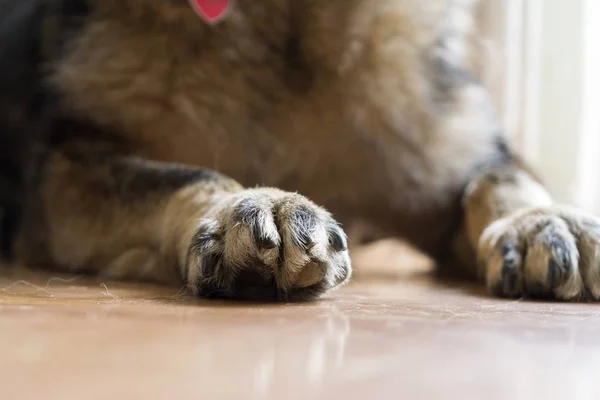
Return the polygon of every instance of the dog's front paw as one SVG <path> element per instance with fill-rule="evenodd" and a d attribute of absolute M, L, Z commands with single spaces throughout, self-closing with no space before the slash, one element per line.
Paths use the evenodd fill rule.
<path fill-rule="evenodd" d="M 345 233 L 326 211 L 302 196 L 273 189 L 256 189 L 244 191 L 228 199 L 208 218 L 200 221 L 197 232 L 190 246 L 187 261 L 187 281 L 192 290 L 201 297 L 209 297 L 264 301 L 269 300 L 288 301 L 313 299 L 347 281 L 352 274 Z"/>
<path fill-rule="evenodd" d="M 495 294 L 507 297 L 531 297 L 552 298 L 564 300 L 600 300 L 600 219 L 575 209 L 566 208 L 539 208 L 523 210 L 494 222 L 484 231 L 479 242 L 478 255 L 481 269 L 484 274 L 489 290 Z"/>

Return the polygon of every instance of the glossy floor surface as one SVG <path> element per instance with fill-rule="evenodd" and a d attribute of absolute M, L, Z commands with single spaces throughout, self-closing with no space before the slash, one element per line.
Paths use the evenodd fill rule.
<path fill-rule="evenodd" d="M 293 305 L 254 305 L 205 302 L 184 298 L 173 289 L 109 282 L 79 277 L 66 277 L 5 268 L 0 271 L 0 387 L 2 399 L 416 399 L 600 399 L 600 305 L 538 303 L 490 299 L 476 287 L 434 281 L 423 269 L 399 268 L 394 274 L 364 274 L 349 286 L 316 303 Z"/>

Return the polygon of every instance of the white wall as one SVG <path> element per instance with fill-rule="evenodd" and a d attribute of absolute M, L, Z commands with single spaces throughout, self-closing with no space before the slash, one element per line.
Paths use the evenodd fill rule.
<path fill-rule="evenodd" d="M 600 213 L 600 90 L 600 0 L 484 0 L 485 30 L 494 45 L 504 71 L 502 83 L 499 89 L 496 76 L 488 82 L 502 111 L 507 132 L 517 149 L 540 170 L 552 193 L 558 201 L 576 204 Z"/>
<path fill-rule="evenodd" d="M 538 115 L 531 117 L 539 119 L 539 132 L 536 133 L 538 146 L 534 161 L 543 173 L 551 190 L 559 201 L 573 202 L 576 189 L 581 135 L 581 117 L 583 94 L 583 86 L 582 65 L 584 20 L 583 9 L 585 0 L 545 0 L 542 9 L 541 60 L 540 65 L 539 106 Z"/>
<path fill-rule="evenodd" d="M 600 214 L 600 0 L 586 0 L 583 8 L 584 20 L 583 36 L 582 81 L 582 104 L 580 128 L 580 149 L 578 168 L 578 182 L 575 202 L 588 209 Z"/>

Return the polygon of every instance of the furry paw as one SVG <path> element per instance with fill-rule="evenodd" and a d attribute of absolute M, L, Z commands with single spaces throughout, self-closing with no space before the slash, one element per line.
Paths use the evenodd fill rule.
<path fill-rule="evenodd" d="M 213 214 L 214 218 L 202 220 L 188 252 L 187 271 L 188 284 L 194 293 L 201 297 L 222 298 L 263 301 L 268 300 L 289 301 L 313 299 L 347 281 L 352 274 L 345 233 L 326 211 L 302 196 L 273 189 L 245 190 L 224 201 Z"/>
<path fill-rule="evenodd" d="M 525 296 L 566 300 L 600 300 L 600 219 L 572 208 L 536 208 L 523 210 L 494 222 L 484 231 L 479 242 L 478 255 L 481 269 L 485 276 L 488 288 L 492 293 L 506 297 L 521 297 Z"/>

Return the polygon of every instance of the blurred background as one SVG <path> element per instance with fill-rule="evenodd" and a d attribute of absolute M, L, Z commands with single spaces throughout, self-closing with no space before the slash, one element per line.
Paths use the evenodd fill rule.
<path fill-rule="evenodd" d="M 475 42 L 478 49 L 472 62 L 489 90 L 506 128 L 505 132 L 515 148 L 536 168 L 557 201 L 576 205 L 600 216 L 600 0 L 480 0 Z M 386 274 L 396 276 L 404 274 L 403 266 L 410 265 L 411 274 L 415 269 L 427 270 L 431 268 L 430 261 L 394 240 L 388 240 L 354 250 L 353 259 L 360 275 Z"/>
<path fill-rule="evenodd" d="M 484 81 L 490 89 L 503 119 L 507 134 L 515 146 L 540 172 L 557 200 L 575 204 L 595 213 L 600 212 L 600 0 L 482 0 L 479 17 L 485 57 L 481 65 Z"/>

